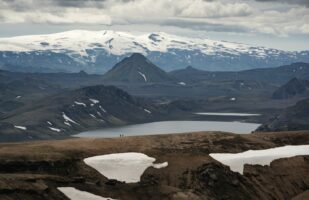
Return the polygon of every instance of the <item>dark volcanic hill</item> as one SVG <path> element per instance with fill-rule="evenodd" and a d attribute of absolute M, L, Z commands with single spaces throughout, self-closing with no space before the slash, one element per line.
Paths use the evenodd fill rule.
<path fill-rule="evenodd" d="M 305 80 L 301 80 L 296 78 L 293 78 L 286 84 L 282 86 L 273 93 L 272 98 L 275 99 L 287 99 L 293 97 L 297 95 L 303 95 L 308 92 L 309 92 L 309 81 Z"/>
<path fill-rule="evenodd" d="M 135 53 L 130 56 L 124 59 L 116 65 L 103 76 L 104 81 L 115 82 L 141 83 L 151 83 L 166 82 L 170 82 L 174 80 L 164 71 L 152 63 L 143 55 L 138 53 Z"/>
<path fill-rule="evenodd" d="M 58 95 L 48 97 L 29 104 L 4 117 L 0 124 L 1 134 L 0 139 L 4 140 L 17 139 L 44 139 L 65 136 L 84 130 L 101 127 L 105 127 L 150 121 L 155 112 L 152 107 L 143 103 L 139 102 L 123 91 L 113 86 L 92 86 L 76 90 L 64 92 Z"/>
<path fill-rule="evenodd" d="M 280 114 L 268 122 L 264 124 L 260 127 L 259 126 L 258 131 L 283 131 L 304 130 L 308 130 L 309 128 L 309 99 L 306 99 L 299 102 L 294 106 L 290 107 L 286 109 Z"/>

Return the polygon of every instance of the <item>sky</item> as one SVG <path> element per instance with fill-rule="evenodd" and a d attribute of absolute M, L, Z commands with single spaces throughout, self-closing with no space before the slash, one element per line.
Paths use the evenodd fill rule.
<path fill-rule="evenodd" d="M 139 32 L 156 32 L 160 31 L 175 34 L 196 37 L 230 41 L 293 51 L 296 50 L 309 50 L 309 0 L 0 0 L 0 37 L 9 37 L 18 35 L 41 34 L 52 33 L 76 29 L 95 30 L 109 30 Z"/>

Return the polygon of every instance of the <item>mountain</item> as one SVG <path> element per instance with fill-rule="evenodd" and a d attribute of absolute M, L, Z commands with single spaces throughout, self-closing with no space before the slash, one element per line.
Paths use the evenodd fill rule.
<path fill-rule="evenodd" d="M 307 80 L 302 80 L 295 78 L 293 78 L 287 83 L 279 88 L 273 93 L 272 98 L 275 99 L 286 99 L 291 98 L 297 95 L 304 95 L 305 93 L 309 93 L 309 81 Z"/>
<path fill-rule="evenodd" d="M 76 72 L 83 70 L 89 73 L 104 73 L 122 59 L 135 52 L 143 54 L 156 65 L 161 67 L 167 71 L 179 69 L 183 66 L 191 65 L 203 70 L 216 71 L 235 71 L 256 68 L 263 68 L 283 65 L 295 62 L 309 62 L 309 51 L 295 52 L 284 51 L 262 47 L 257 47 L 243 44 L 199 38 L 193 38 L 173 35 L 161 32 L 155 33 L 147 33 L 139 35 L 123 32 L 118 32 L 106 30 L 100 31 L 94 31 L 74 30 L 65 32 L 43 35 L 34 35 L 5 38 L 0 38 L 0 67 L 11 71 L 38 72 Z"/>
<path fill-rule="evenodd" d="M 284 84 L 290 80 L 295 77 L 299 79 L 309 80 L 309 63 L 294 63 L 292 64 L 278 67 L 261 69 L 256 69 L 246 70 L 235 72 L 221 72 L 215 71 L 217 72 L 206 71 L 195 69 L 191 67 L 183 69 L 172 71 L 169 74 L 175 78 L 182 81 L 187 82 L 213 81 L 242 80 L 246 80 L 262 82 L 278 85 Z"/>
<path fill-rule="evenodd" d="M 257 131 L 287 131 L 304 130 L 308 130 L 309 128 L 309 99 L 305 99 L 305 100 L 300 101 L 295 105 L 284 110 L 280 114 L 261 126 L 262 127 L 259 127 Z"/>
<path fill-rule="evenodd" d="M 146 83 L 165 82 L 169 82 L 173 81 L 173 78 L 169 76 L 166 72 L 162 70 L 149 61 L 146 57 L 139 53 L 135 53 L 130 56 L 124 59 L 118 63 L 102 77 L 104 81 L 115 82 L 141 83 Z"/>
<path fill-rule="evenodd" d="M 183 69 L 176 70 L 169 72 L 170 75 L 179 80 L 180 80 L 191 83 L 207 79 L 209 78 L 207 77 L 211 72 L 206 71 L 195 68 L 190 65 L 190 66 L 187 67 Z"/>
<path fill-rule="evenodd" d="M 92 86 L 70 91 L 63 92 L 57 95 L 50 96 L 28 104 L 21 108 L 16 110 L 2 118 L 0 125 L 1 130 L 0 139 L 2 140 L 19 139 L 23 140 L 28 139 L 44 139 L 67 136 L 74 133 L 95 128 L 108 127 L 120 125 L 150 121 L 156 112 L 151 106 L 136 100 L 124 91 L 112 86 L 104 86 Z"/>

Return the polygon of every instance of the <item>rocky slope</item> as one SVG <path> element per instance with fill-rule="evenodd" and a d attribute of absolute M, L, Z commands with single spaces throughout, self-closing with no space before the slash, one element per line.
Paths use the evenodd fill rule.
<path fill-rule="evenodd" d="M 152 106 L 137 101 L 125 92 L 112 86 L 92 86 L 84 88 L 65 92 L 38 100 L 28 104 L 19 109 L 4 116 L 1 121 L 1 136 L 2 140 L 18 140 L 41 139 L 63 137 L 87 129 L 92 129 L 98 127 L 106 127 L 149 121 L 156 114 Z"/>
<path fill-rule="evenodd" d="M 77 72 L 81 70 L 93 73 L 101 73 L 105 72 L 122 59 L 135 52 L 144 54 L 150 60 L 167 71 L 181 68 L 185 66 L 192 65 L 200 69 L 215 71 L 231 71 L 258 68 L 278 66 L 295 62 L 309 62 L 309 55 L 308 51 L 296 52 L 290 52 L 262 47 L 257 47 L 243 44 L 221 41 L 217 41 L 204 38 L 197 38 L 183 37 L 160 32 L 156 33 L 148 33 L 137 35 L 131 33 L 110 31 L 109 30 L 99 31 L 93 31 L 75 30 L 66 32 L 44 35 L 35 35 L 6 38 L 0 38 L 0 65 L 2 69 L 29 72 Z"/>
<path fill-rule="evenodd" d="M 226 199 L 237 200 L 241 199 L 266 200 L 276 199 L 281 200 L 290 199 L 305 194 L 309 186 L 308 172 L 309 160 L 308 156 L 300 156 L 272 161 L 271 166 L 246 165 L 243 175 L 231 171 L 227 166 L 223 165 L 210 157 L 208 153 L 225 152 L 235 153 L 253 149 L 263 149 L 286 145 L 292 145 L 309 144 L 307 132 L 262 133 L 249 135 L 239 135 L 224 133 L 202 132 L 204 133 L 152 136 L 105 139 L 78 139 L 38 142 L 32 143 L 0 144 L 0 199 L 49 200 L 59 199 L 68 200 L 56 187 L 75 187 L 81 190 L 113 199 L 140 200 L 154 200 L 159 199 L 178 200 L 191 199 L 195 200 L 210 199 L 219 200 Z M 109 180 L 83 162 L 83 158 L 97 155 L 108 154 L 118 152 L 141 152 L 155 158 L 160 162 L 167 161 L 168 167 L 160 169 L 148 168 L 144 173 L 139 183 L 127 184 L 113 180 Z"/>
<path fill-rule="evenodd" d="M 288 131 L 295 130 L 308 130 L 309 128 L 309 99 L 305 99 L 305 100 L 300 101 L 295 105 L 283 110 L 280 114 L 274 117 L 260 127 L 259 126 L 258 131 L 285 131 L 290 130 Z"/>

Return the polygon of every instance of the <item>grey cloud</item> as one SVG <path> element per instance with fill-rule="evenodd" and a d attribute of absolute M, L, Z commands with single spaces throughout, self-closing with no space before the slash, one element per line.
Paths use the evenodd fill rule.
<path fill-rule="evenodd" d="M 178 27 L 195 30 L 204 31 L 223 32 L 232 32 L 237 33 L 246 32 L 250 31 L 246 28 L 241 26 L 235 25 L 226 25 L 214 23 L 200 22 L 188 20 L 176 19 L 170 19 L 172 20 L 168 20 L 161 23 L 161 25 L 166 26 L 173 26 Z"/>
<path fill-rule="evenodd" d="M 286 3 L 291 4 L 304 5 L 308 7 L 309 7 L 309 0 L 256 0 L 254 1 L 263 2 L 271 2 Z"/>
<path fill-rule="evenodd" d="M 65 8 L 69 7 L 74 8 L 104 8 L 104 3 L 108 0 L 3 0 L 6 4 L 6 5 L 12 9 L 17 10 L 24 10 L 36 8 L 44 8 L 44 6 L 49 7 L 60 7 Z M 115 3 L 124 3 L 130 1 L 134 1 L 132 0 L 115 0 Z"/>

